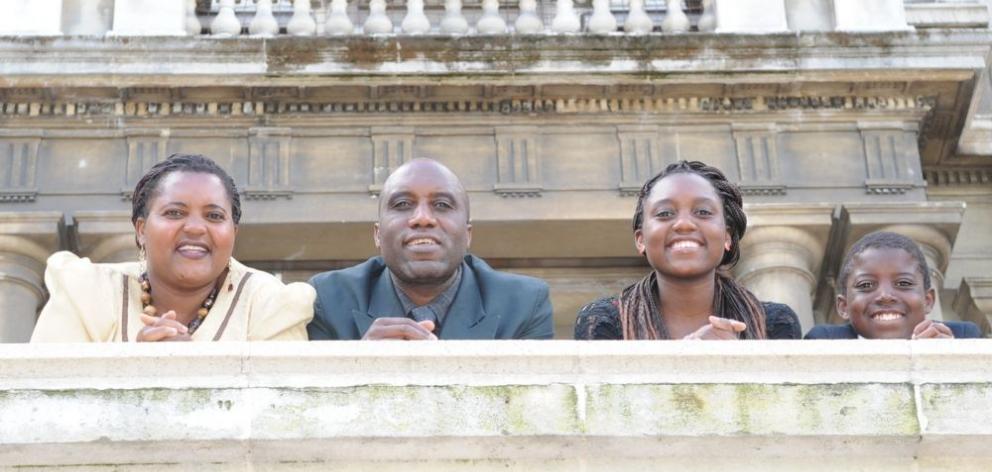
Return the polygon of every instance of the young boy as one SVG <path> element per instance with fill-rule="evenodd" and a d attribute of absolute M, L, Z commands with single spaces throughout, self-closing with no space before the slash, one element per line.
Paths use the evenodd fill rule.
<path fill-rule="evenodd" d="M 838 277 L 837 286 L 840 291 L 836 300 L 836 311 L 850 323 L 843 325 L 819 325 L 810 330 L 804 339 L 912 339 L 935 338 L 979 338 L 981 334 L 976 324 L 969 322 L 935 321 L 926 319 L 936 299 L 936 291 L 931 285 L 927 263 L 919 247 L 909 238 L 892 232 L 874 232 L 863 237 L 855 243 L 845 258 Z"/>

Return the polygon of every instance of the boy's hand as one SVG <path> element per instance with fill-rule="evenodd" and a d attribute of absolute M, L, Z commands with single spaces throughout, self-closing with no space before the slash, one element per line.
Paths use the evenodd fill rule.
<path fill-rule="evenodd" d="M 924 320 L 914 328 L 911 339 L 922 339 L 945 338 L 954 338 L 952 331 L 947 326 L 942 323 L 931 320 Z"/>

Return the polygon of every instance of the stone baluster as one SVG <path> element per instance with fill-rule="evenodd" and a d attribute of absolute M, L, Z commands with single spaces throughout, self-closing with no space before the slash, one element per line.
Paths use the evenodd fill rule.
<path fill-rule="evenodd" d="M 234 0 L 220 0 L 220 8 L 218 13 L 210 25 L 210 31 L 213 36 L 218 37 L 227 37 L 236 36 L 241 33 L 241 24 L 234 12 Z"/>
<path fill-rule="evenodd" d="M 202 30 L 202 25 L 196 14 L 196 0 L 188 0 L 186 12 L 185 27 L 187 34 L 193 36 L 197 36 L 201 34 Z"/>
<path fill-rule="evenodd" d="M 393 32 L 393 24 L 386 13 L 386 4 L 385 0 L 371 0 L 369 7 L 370 13 L 363 25 L 363 31 L 367 34 L 387 34 Z"/>
<path fill-rule="evenodd" d="M 63 20 L 62 29 L 64 34 L 78 36 L 103 36 L 112 29 L 113 3 L 102 0 L 63 0 Z"/>
<path fill-rule="evenodd" d="M 186 25 L 187 5 L 181 1 L 141 0 L 130 0 L 114 2 L 113 29 L 109 34 L 119 36 L 187 36 Z"/>
<path fill-rule="evenodd" d="M 404 33 L 412 35 L 418 35 L 430 32 L 431 26 L 430 21 L 424 13 L 424 5 L 423 0 L 407 0 L 407 13 L 401 23 L 401 28 Z"/>
<path fill-rule="evenodd" d="M 272 12 L 272 0 L 257 0 L 256 5 L 256 13 L 249 25 L 249 33 L 256 36 L 269 37 L 277 35 L 279 31 L 279 26 Z"/>
<path fill-rule="evenodd" d="M 703 12 L 700 16 L 698 22 L 697 27 L 700 32 L 712 32 L 717 28 L 714 0 L 703 0 L 702 3 Z"/>
<path fill-rule="evenodd" d="M 925 258 L 930 270 L 931 287 L 935 289 L 936 296 L 933 308 L 928 318 L 941 321 L 946 320 L 941 305 L 941 293 L 944 283 L 944 274 L 951 256 L 952 242 L 945 234 L 931 226 L 920 224 L 898 224 L 884 227 L 879 231 L 888 231 L 900 234 L 910 238 L 919 246 Z"/>
<path fill-rule="evenodd" d="M 515 31 L 519 34 L 537 34 L 543 32 L 544 28 L 543 22 L 537 13 L 537 5 L 536 0 L 521 0 L 519 7 L 520 12 L 514 24 Z"/>
<path fill-rule="evenodd" d="M 653 28 L 653 22 L 647 14 L 644 8 L 643 0 L 630 0 L 628 15 L 624 23 L 624 29 L 627 33 L 634 34 L 646 34 L 651 32 Z"/>
<path fill-rule="evenodd" d="M 332 0 L 325 22 L 325 34 L 330 35 L 345 35 L 354 33 L 354 26 L 347 13 L 347 0 Z"/>
<path fill-rule="evenodd" d="M 667 6 L 666 17 L 662 22 L 661 27 L 663 32 L 676 33 L 683 33 L 688 31 L 690 27 L 690 22 L 687 15 L 682 11 L 682 0 L 667 0 Z"/>
<path fill-rule="evenodd" d="M 461 0 L 445 0 L 445 15 L 440 24 L 440 31 L 447 34 L 459 35 L 466 34 L 469 29 L 469 25 L 466 19 L 462 13 L 462 4 Z"/>
<path fill-rule="evenodd" d="M 760 226 L 748 230 L 741 244 L 741 258 L 734 270 L 735 275 L 739 281 L 755 294 L 759 300 L 783 303 L 791 307 L 798 315 L 803 333 L 812 328 L 814 324 L 812 296 L 817 285 L 818 266 L 824 253 L 824 244 L 808 231 L 790 226 Z"/>
<path fill-rule="evenodd" d="M 593 0 L 593 12 L 588 21 L 587 28 L 589 32 L 596 34 L 608 34 L 616 31 L 617 25 L 616 19 L 610 10 L 610 0 Z"/>
<path fill-rule="evenodd" d="M 483 0 L 482 8 L 483 13 L 476 25 L 477 32 L 484 35 L 499 34 L 505 34 L 507 31 L 507 24 L 499 14 L 499 4 L 498 0 Z"/>
<path fill-rule="evenodd" d="M 62 16 L 63 4 L 62 0 L 6 0 L 0 8 L 0 35 L 51 36 L 62 34 Z"/>
<path fill-rule="evenodd" d="M 581 23 L 578 15 L 576 14 L 572 0 L 557 0 L 556 16 L 553 18 L 551 28 L 555 33 L 575 33 L 579 31 L 581 27 Z"/>
<path fill-rule="evenodd" d="M 287 33 L 294 36 L 313 36 L 316 32 L 316 22 L 311 13 L 311 5 L 310 0 L 294 0 L 292 16 L 287 24 Z"/>

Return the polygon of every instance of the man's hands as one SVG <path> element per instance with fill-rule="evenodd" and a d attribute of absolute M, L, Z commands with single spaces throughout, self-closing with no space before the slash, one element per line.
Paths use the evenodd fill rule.
<path fill-rule="evenodd" d="M 141 315 L 141 320 L 145 325 L 139 332 L 137 336 L 137 342 L 178 341 L 191 341 L 187 326 L 177 321 L 175 312 L 171 310 L 159 317 L 151 316 L 144 314 Z"/>
<path fill-rule="evenodd" d="M 911 339 L 921 339 L 954 338 L 952 331 L 947 326 L 942 323 L 931 320 L 924 320 L 914 328 Z"/>
<path fill-rule="evenodd" d="M 435 325 L 433 321 L 426 320 L 418 322 L 408 318 L 390 317 L 385 317 L 376 319 L 362 338 L 364 340 L 438 340 L 438 338 L 433 332 Z"/>
<path fill-rule="evenodd" d="M 711 315 L 708 319 L 709 323 L 683 338 L 689 340 L 739 340 L 738 334 L 746 329 L 746 325 L 740 321 L 723 318 Z"/>

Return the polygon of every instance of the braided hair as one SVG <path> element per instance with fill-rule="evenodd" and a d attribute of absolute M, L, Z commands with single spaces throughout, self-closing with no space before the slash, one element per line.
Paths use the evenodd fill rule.
<path fill-rule="evenodd" d="M 742 195 L 737 186 L 729 181 L 719 169 L 697 161 L 680 161 L 667 166 L 664 170 L 647 181 L 640 189 L 633 221 L 633 228 L 635 232 L 643 228 L 645 202 L 655 184 L 666 177 L 678 174 L 694 174 L 705 178 L 714 188 L 721 200 L 726 227 L 731 238 L 731 248 L 725 251 L 715 274 L 716 279 L 712 312 L 718 316 L 743 322 L 748 327 L 740 336 L 745 339 L 764 339 L 766 335 L 765 328 L 765 313 L 760 303 L 754 295 L 731 277 L 728 272 L 739 260 L 739 243 L 746 230 L 747 219 L 743 209 Z M 618 299 L 622 334 L 624 339 L 670 339 L 659 305 L 660 297 L 657 281 L 657 272 L 653 270 L 638 282 L 623 289 Z"/>
<path fill-rule="evenodd" d="M 132 200 L 132 214 L 131 219 L 133 224 L 140 218 L 148 218 L 149 202 L 158 194 L 160 181 L 167 175 L 176 172 L 200 173 L 216 175 L 223 184 L 230 201 L 232 212 L 232 220 L 235 225 L 239 224 L 241 216 L 241 204 L 238 190 L 232 178 L 218 165 L 213 160 L 201 155 L 173 154 L 163 161 L 156 164 L 139 180 L 134 189 Z"/>

